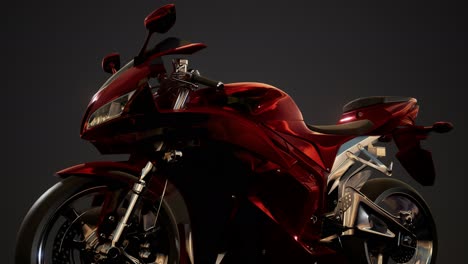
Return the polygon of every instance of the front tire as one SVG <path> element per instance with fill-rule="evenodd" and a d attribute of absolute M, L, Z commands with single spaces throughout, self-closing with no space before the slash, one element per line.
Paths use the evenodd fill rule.
<path fill-rule="evenodd" d="M 398 180 L 385 178 L 376 178 L 370 180 L 364 185 L 360 191 L 370 199 L 391 214 L 396 216 L 400 215 L 407 216 L 405 221 L 403 216 L 400 221 L 416 235 L 415 250 L 413 251 L 405 249 L 379 245 L 378 247 L 370 240 L 362 241 L 360 249 L 364 256 L 359 263 L 378 264 L 391 264 L 395 263 L 416 264 L 434 264 L 436 259 L 437 247 L 437 236 L 435 224 L 429 208 L 425 201 L 418 192 L 408 185 Z"/>
<path fill-rule="evenodd" d="M 129 191 L 129 186 L 125 184 L 82 177 L 69 177 L 56 184 L 41 196 L 28 212 L 22 223 L 18 234 L 15 255 L 15 264 L 41 264 L 50 263 L 55 264 L 84 263 L 108 263 L 106 257 L 96 253 L 85 240 L 94 238 L 88 235 L 96 231 L 103 206 L 115 195 L 122 194 L 121 201 L 115 221 L 124 213 L 128 202 L 125 194 Z M 142 199 L 130 224 L 122 248 L 127 254 L 139 259 L 141 263 L 157 263 L 172 264 L 179 263 L 180 257 L 180 236 L 177 223 L 167 206 L 163 202 L 156 225 L 149 224 L 155 217 L 158 206 L 146 199 Z M 120 263 L 130 263 L 122 256 L 116 261 Z M 99 226 L 100 233 L 107 229 Z M 110 233 L 114 228 L 106 231 Z"/>

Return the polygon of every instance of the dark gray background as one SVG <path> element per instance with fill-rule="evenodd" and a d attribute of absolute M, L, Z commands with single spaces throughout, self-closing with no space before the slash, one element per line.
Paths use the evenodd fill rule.
<path fill-rule="evenodd" d="M 206 43 L 208 48 L 191 57 L 192 65 L 208 76 L 227 82 L 238 81 L 257 81 L 269 83 L 283 89 L 295 99 L 308 123 L 335 123 L 339 117 L 342 105 L 358 97 L 378 95 L 399 95 L 416 97 L 420 104 L 419 124 L 427 124 L 441 120 L 452 121 L 457 129 L 446 135 L 434 135 L 425 144 L 433 153 L 438 177 L 434 187 L 418 188 L 431 206 L 437 224 L 440 241 L 439 263 L 459 263 L 464 259 L 467 247 L 466 215 L 466 146 L 466 116 L 467 58 L 466 10 L 450 2 L 376 1 L 366 3 L 294 0 L 284 1 L 228 1 L 177 1 L 178 22 L 168 35 Z M 88 101 L 108 75 L 100 70 L 100 59 L 109 52 L 120 51 L 124 62 L 136 55 L 145 35 L 143 20 L 153 9 L 169 1 L 19 1 L 2 4 L 2 80 L 6 81 L 2 89 L 2 146 L 3 190 L 0 202 L 2 215 L 1 236 L 2 263 L 12 263 L 15 235 L 22 218 L 39 195 L 58 180 L 53 175 L 55 171 L 82 162 L 116 157 L 100 157 L 90 144 L 79 138 L 79 125 Z"/>

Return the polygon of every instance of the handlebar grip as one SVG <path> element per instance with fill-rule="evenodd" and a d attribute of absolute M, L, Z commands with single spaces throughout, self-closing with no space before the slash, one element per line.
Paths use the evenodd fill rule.
<path fill-rule="evenodd" d="M 191 80 L 197 83 L 198 83 L 211 87 L 218 89 L 223 89 L 224 85 L 222 82 L 210 79 L 202 76 L 196 73 L 192 73 L 191 76 Z"/>

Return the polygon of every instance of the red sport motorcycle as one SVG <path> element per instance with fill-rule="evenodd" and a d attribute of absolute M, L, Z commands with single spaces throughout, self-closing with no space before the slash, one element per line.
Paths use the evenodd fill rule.
<path fill-rule="evenodd" d="M 268 84 L 245 82 L 224 84 L 201 76 L 197 70 L 189 69 L 187 60 L 181 55 L 189 55 L 205 48 L 203 43 L 191 43 L 175 38 L 167 38 L 150 48 L 148 43 L 154 33 L 166 33 L 176 21 L 175 5 L 169 4 L 154 11 L 143 21 L 149 33 L 139 54 L 121 68 L 119 55 L 115 53 L 105 57 L 102 62 L 103 69 L 112 75 L 93 97 L 85 113 L 81 128 L 81 137 L 89 141 L 103 154 L 129 154 L 129 160 L 85 163 L 56 172 L 61 180 L 40 197 L 27 214 L 19 230 L 16 251 L 16 264 L 121 263 L 135 264 L 216 263 L 367 263 L 371 264 L 394 263 L 435 264 L 437 248 L 436 228 L 428 206 L 416 190 L 403 182 L 392 178 L 392 163 L 383 159 L 386 155 L 386 143 L 395 142 L 398 148 L 397 158 L 410 175 L 424 186 L 433 184 L 435 174 L 431 154 L 419 144 L 432 132 L 449 132 L 453 126 L 448 122 L 438 122 L 430 126 L 415 125 L 418 108 L 416 99 L 405 97 L 376 97 L 360 98 L 345 105 L 341 119 L 334 125 L 310 125 L 305 123 L 298 107 L 285 92 Z M 177 55 L 172 61 L 172 69 L 167 71 L 163 60 L 170 55 Z"/>

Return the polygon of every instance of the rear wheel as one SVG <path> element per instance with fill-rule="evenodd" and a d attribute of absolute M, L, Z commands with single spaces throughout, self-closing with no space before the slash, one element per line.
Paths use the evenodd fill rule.
<path fill-rule="evenodd" d="M 395 263 L 418 264 L 431 264 L 435 263 L 437 247 L 437 242 L 436 227 L 428 206 L 422 197 L 412 188 L 408 185 L 395 179 L 378 178 L 370 180 L 362 187 L 361 192 L 392 215 L 398 216 L 401 223 L 416 236 L 416 241 L 410 241 L 411 247 L 406 247 L 379 243 L 370 239 L 363 241 L 362 246 L 365 257 L 362 262 L 372 264 L 391 264 Z"/>
<path fill-rule="evenodd" d="M 170 264 L 179 263 L 180 255 L 180 238 L 177 223 L 168 209 L 165 205 L 158 211 L 158 204 L 154 204 L 150 199 L 142 199 L 138 205 L 134 215 L 129 221 L 129 225 L 121 244 L 115 252 L 101 253 L 102 246 L 114 229 L 119 219 L 125 212 L 128 205 L 129 186 L 87 178 L 71 177 L 58 183 L 41 196 L 28 213 L 21 226 L 18 237 L 16 248 L 16 264 L 43 264 L 48 263 L 57 264 L 126 263 L 135 263 L 132 258 L 137 260 L 141 263 L 164 264 Z M 103 220 L 101 210 L 117 199 L 119 205 L 114 215 L 107 215 Z"/>

